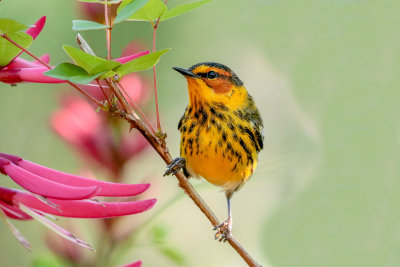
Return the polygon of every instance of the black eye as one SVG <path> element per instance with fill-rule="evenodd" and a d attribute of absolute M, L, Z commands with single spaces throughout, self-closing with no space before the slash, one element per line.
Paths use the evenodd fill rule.
<path fill-rule="evenodd" d="M 217 73 L 214 71 L 209 71 L 207 74 L 207 78 L 210 79 L 214 79 L 218 77 L 219 76 L 218 73 Z"/>

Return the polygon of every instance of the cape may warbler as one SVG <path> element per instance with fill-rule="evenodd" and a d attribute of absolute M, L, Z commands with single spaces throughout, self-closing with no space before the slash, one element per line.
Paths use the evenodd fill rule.
<path fill-rule="evenodd" d="M 263 149 L 263 123 L 259 112 L 252 97 L 247 91 L 239 77 L 229 67 L 216 63 L 208 62 L 197 64 L 187 69 L 177 67 L 173 68 L 187 78 L 189 96 L 189 104 L 178 124 L 178 128 L 181 133 L 180 152 L 181 157 L 174 160 L 168 167 L 166 175 L 177 172 L 181 167 L 187 175 L 195 177 L 202 177 L 214 185 L 222 186 L 225 192 L 228 203 L 228 219 L 217 227 L 216 239 L 225 240 L 229 236 L 232 225 L 232 218 L 230 208 L 230 199 L 235 191 L 240 189 L 253 173 L 257 164 L 258 152 Z"/>

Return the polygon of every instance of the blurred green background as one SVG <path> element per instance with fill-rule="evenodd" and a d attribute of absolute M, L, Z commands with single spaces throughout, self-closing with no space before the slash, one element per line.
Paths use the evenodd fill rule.
<path fill-rule="evenodd" d="M 263 266 L 400 266 L 400 210 L 396 203 L 400 203 L 400 155 L 399 138 L 400 124 L 399 85 L 400 33 L 399 1 L 347 0 L 267 0 L 231 1 L 215 0 L 199 9 L 161 24 L 158 34 L 158 48 L 172 47 L 172 51 L 163 58 L 158 66 L 159 92 L 162 124 L 168 135 L 168 144 L 173 155 L 178 155 L 178 133 L 176 125 L 188 101 L 185 81 L 170 68 L 174 66 L 188 67 L 202 61 L 216 61 L 228 65 L 238 74 L 254 97 L 264 119 L 266 137 L 264 150 L 260 154 L 259 165 L 253 177 L 233 199 L 234 234 Z M 25 84 L 14 87 L 0 83 L 0 151 L 14 154 L 50 167 L 70 172 L 79 171 L 79 159 L 49 128 L 48 116 L 58 105 L 57 98 L 61 91 L 73 90 L 63 86 Z M 230 246 L 214 241 L 210 224 L 188 198 L 183 197 L 154 221 L 169 228 L 169 241 L 187 258 L 186 266 L 245 266 Z M 76 33 L 71 30 L 71 19 L 82 18 L 74 1 L 54 1 L 2 0 L 0 4 L 0 16 L 31 24 L 44 14 L 48 17 L 45 29 L 30 49 L 36 54 L 50 53 L 52 65 L 67 59 L 61 48 L 61 44 L 73 44 Z M 4 226 L 0 226 L 0 266 L 30 266 L 32 259 L 47 255 L 42 226 L 33 221 L 15 223 L 33 245 L 33 253 L 26 252 Z M 174 178 L 162 178 L 164 163 L 150 149 L 139 165 L 132 163 L 132 181 L 149 174 L 161 184 L 149 191 L 149 196 L 157 196 L 159 207 L 180 192 Z M 139 22 L 119 24 L 113 32 L 113 56 L 118 57 L 122 48 L 131 40 L 138 38 L 150 46 L 152 32 L 148 24 Z M 134 248 L 119 263 L 142 259 L 145 266 L 177 266 L 148 246 Z M 224 195 L 219 189 L 200 181 L 194 181 L 202 195 L 220 218 L 225 218 L 226 210 Z M 84 32 L 85 36 L 99 55 L 105 55 L 104 32 Z M 0 186 L 15 186 L 4 175 Z M 174 6 L 185 1 L 169 1 L 167 6 Z M 143 75 L 152 76 L 150 70 Z M 151 103 L 147 110 L 153 111 Z"/>

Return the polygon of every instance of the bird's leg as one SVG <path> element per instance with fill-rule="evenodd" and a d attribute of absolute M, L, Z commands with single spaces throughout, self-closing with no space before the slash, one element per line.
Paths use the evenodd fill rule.
<path fill-rule="evenodd" d="M 232 226 L 233 222 L 232 217 L 230 205 L 230 201 L 232 194 L 233 193 L 227 193 L 226 195 L 227 199 L 228 213 L 228 217 L 225 221 L 218 225 L 214 227 L 214 230 L 217 230 L 217 233 L 215 235 L 215 239 L 220 241 L 226 242 L 230 235 L 232 230 Z"/>
<path fill-rule="evenodd" d="M 167 170 L 165 172 L 163 176 L 169 175 L 171 174 L 175 175 L 179 170 L 185 167 L 186 161 L 184 158 L 180 157 L 177 158 L 176 158 L 167 166 Z"/>

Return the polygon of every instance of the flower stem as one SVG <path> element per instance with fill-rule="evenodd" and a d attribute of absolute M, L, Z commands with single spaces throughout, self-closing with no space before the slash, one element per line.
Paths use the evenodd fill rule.
<path fill-rule="evenodd" d="M 156 66 L 153 66 L 153 83 L 155 99 L 155 103 L 157 122 L 157 126 L 158 132 L 161 132 L 161 126 L 159 112 L 158 100 L 157 85 L 156 70 Z M 156 36 L 156 32 L 157 28 L 155 26 L 153 29 L 153 53 L 155 52 Z"/>
<path fill-rule="evenodd" d="M 158 98 L 157 87 L 156 67 L 157 66 L 153 66 L 153 82 L 155 98 L 156 115 L 157 119 L 157 129 L 160 134 L 162 132 L 161 127 L 159 112 Z M 160 18 L 159 16 L 155 25 L 154 25 L 152 21 L 153 30 L 153 34 L 152 49 L 153 53 L 155 52 L 156 44 L 156 34 L 160 20 Z M 164 4 L 166 5 L 168 1 L 169 0 L 165 0 Z"/>
<path fill-rule="evenodd" d="M 1 34 L 0 36 L 2 37 L 17 47 L 43 65 L 49 69 L 52 69 L 52 67 L 48 64 L 39 58 L 37 57 L 14 41 L 4 34 Z M 103 104 L 100 102 L 95 98 L 82 89 L 77 85 L 71 82 L 66 80 L 66 82 L 83 94 L 98 105 L 98 106 L 103 107 Z"/>
<path fill-rule="evenodd" d="M 111 37 L 112 29 L 110 11 L 110 5 L 106 4 L 104 4 L 104 10 L 105 18 L 105 22 L 108 27 L 105 29 L 106 31 L 107 52 L 107 59 L 110 60 L 111 60 Z M 107 2 L 107 0 L 104 1 Z"/>

